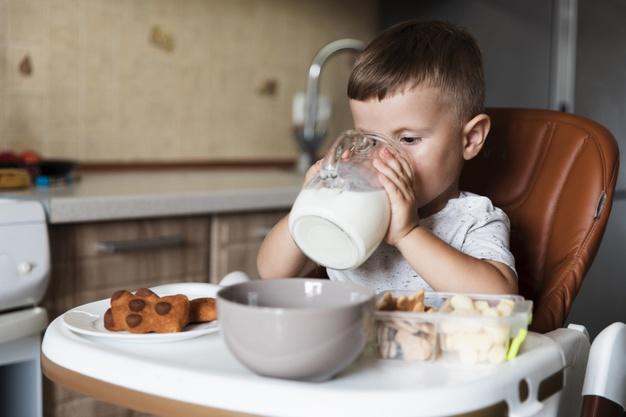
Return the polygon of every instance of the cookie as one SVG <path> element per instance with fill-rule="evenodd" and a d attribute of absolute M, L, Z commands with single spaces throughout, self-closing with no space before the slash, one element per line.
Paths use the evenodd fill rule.
<path fill-rule="evenodd" d="M 111 307 L 105 312 L 104 321 L 105 328 L 114 331 L 128 331 L 132 333 L 147 333 L 151 332 L 166 333 L 181 331 L 189 322 L 190 303 L 185 295 L 175 295 L 160 297 L 147 288 L 140 288 L 133 293 L 123 290 L 115 292 L 111 298 Z"/>
<path fill-rule="evenodd" d="M 194 299 L 190 301 L 190 314 L 189 323 L 200 322 L 214 321 L 217 317 L 216 304 L 216 300 L 213 298 L 206 297 L 208 298 L 200 298 Z"/>

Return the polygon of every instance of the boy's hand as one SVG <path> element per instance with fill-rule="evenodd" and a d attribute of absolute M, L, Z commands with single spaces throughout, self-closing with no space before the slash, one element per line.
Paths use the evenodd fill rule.
<path fill-rule="evenodd" d="M 419 224 L 419 220 L 413 183 L 414 174 L 410 164 L 403 156 L 394 156 L 388 149 L 383 149 L 378 156 L 373 162 L 374 167 L 379 171 L 379 178 L 390 199 L 391 213 L 390 226 L 384 239 L 387 244 L 395 245 L 405 236 Z"/>
<path fill-rule="evenodd" d="M 304 180 L 304 184 L 307 184 L 320 170 L 322 159 L 316 161 L 307 171 L 305 174 Z"/>

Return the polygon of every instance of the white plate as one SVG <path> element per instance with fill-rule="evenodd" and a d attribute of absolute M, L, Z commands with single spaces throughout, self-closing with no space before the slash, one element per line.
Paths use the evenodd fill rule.
<path fill-rule="evenodd" d="M 104 326 L 103 315 L 110 306 L 110 299 L 105 299 L 76 307 L 63 314 L 63 322 L 67 328 L 79 334 L 102 338 L 138 343 L 151 343 L 180 341 L 219 331 L 217 320 L 206 323 L 191 324 L 185 327 L 183 331 L 172 333 L 157 333 L 135 334 L 124 331 L 116 332 L 107 330 Z M 217 285 L 205 283 L 177 283 L 157 286 L 150 289 L 160 296 L 179 294 L 184 294 L 190 299 L 205 297 L 216 297 L 217 292 L 221 287 Z"/>

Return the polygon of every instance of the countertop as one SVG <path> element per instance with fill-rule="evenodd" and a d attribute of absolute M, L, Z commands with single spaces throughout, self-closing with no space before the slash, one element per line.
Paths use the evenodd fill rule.
<path fill-rule="evenodd" d="M 45 207 L 49 223 L 54 224 L 199 214 L 277 209 L 286 209 L 290 207 L 299 192 L 303 179 L 301 175 L 292 171 L 265 169 L 225 170 L 193 170 L 108 173 L 84 173 L 78 182 L 68 185 L 0 193 L 0 197 L 40 200 Z"/>

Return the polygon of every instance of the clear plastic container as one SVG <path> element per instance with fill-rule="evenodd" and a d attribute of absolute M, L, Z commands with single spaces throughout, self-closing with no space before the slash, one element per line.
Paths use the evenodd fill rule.
<path fill-rule="evenodd" d="M 397 300 L 401 297 L 410 298 L 416 291 L 390 291 L 381 293 L 377 296 L 377 309 L 375 313 L 377 348 L 379 357 L 385 359 L 396 359 L 412 361 L 431 361 L 438 360 L 468 364 L 486 363 L 497 364 L 514 357 L 526 335 L 532 312 L 532 302 L 516 295 L 461 294 L 429 292 L 425 292 L 423 303 L 427 310 L 433 307 L 437 309 L 423 312 L 391 311 L 382 311 L 378 309 L 381 304 L 385 293 L 389 293 Z"/>

